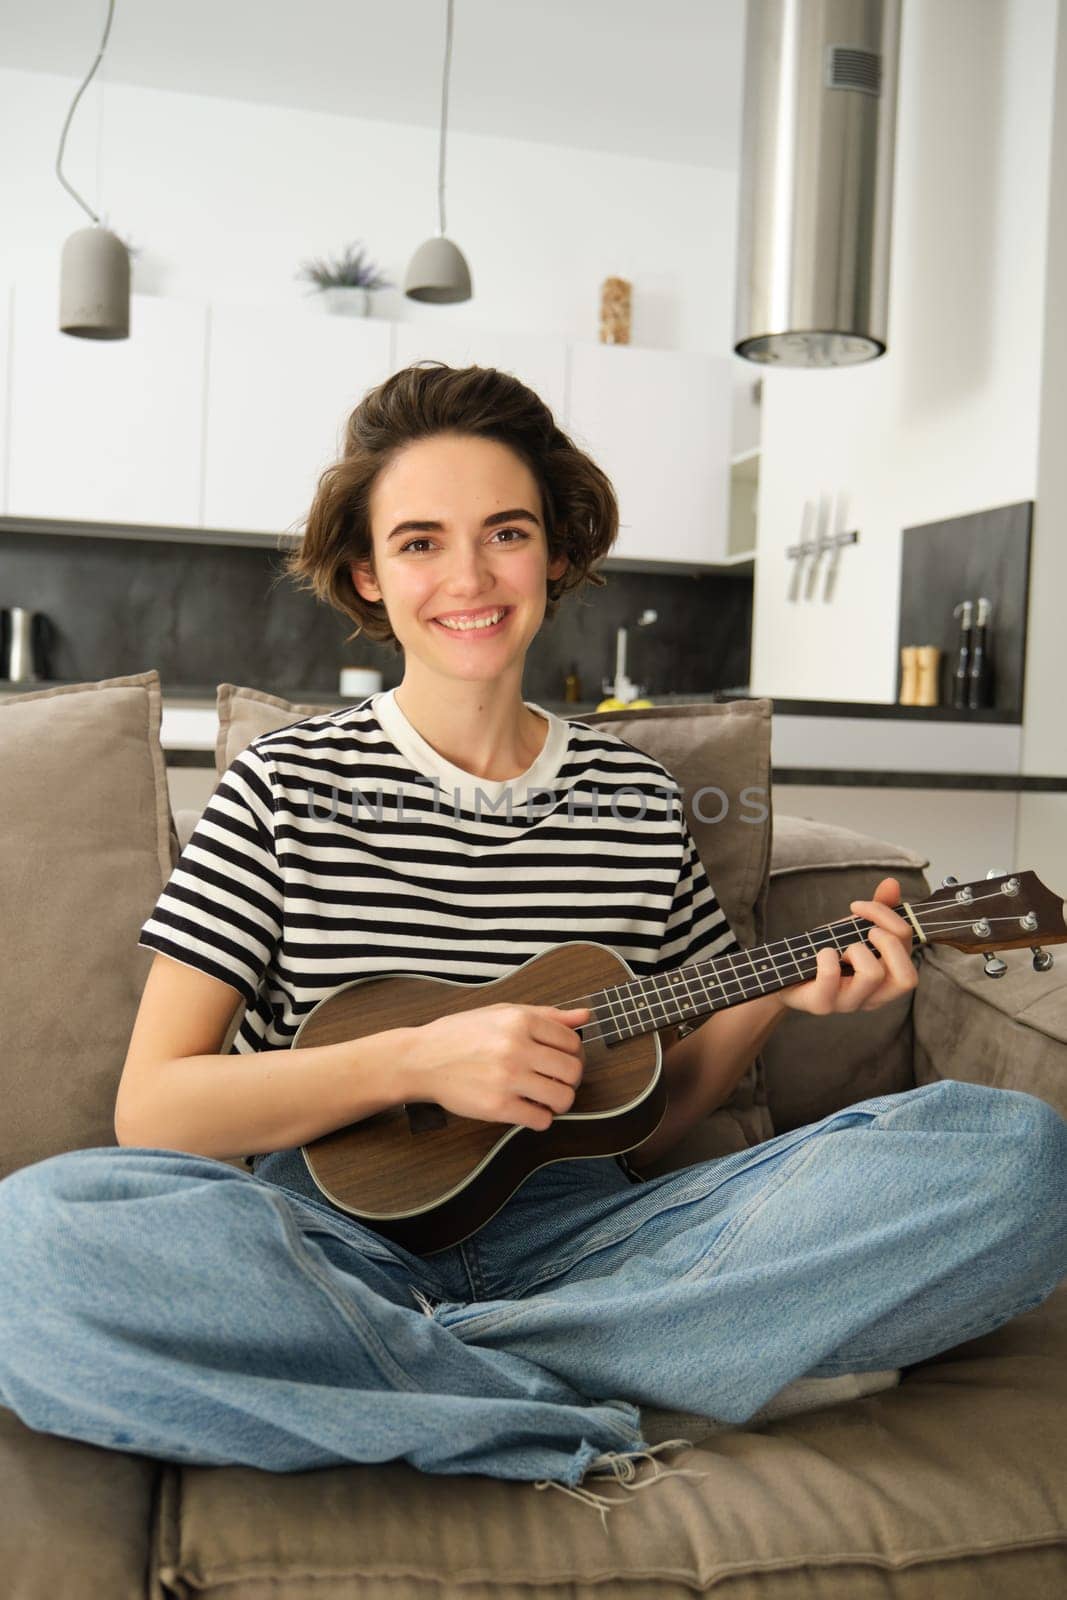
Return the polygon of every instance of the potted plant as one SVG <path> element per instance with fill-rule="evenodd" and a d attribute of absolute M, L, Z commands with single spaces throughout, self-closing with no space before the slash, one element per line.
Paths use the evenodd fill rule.
<path fill-rule="evenodd" d="M 314 290 L 321 295 L 325 310 L 364 317 L 367 313 L 369 291 L 385 287 L 393 287 L 389 280 L 381 277 L 373 265 L 364 261 L 364 250 L 350 244 L 334 262 L 324 258 L 305 262 L 296 276 L 313 284 Z"/>

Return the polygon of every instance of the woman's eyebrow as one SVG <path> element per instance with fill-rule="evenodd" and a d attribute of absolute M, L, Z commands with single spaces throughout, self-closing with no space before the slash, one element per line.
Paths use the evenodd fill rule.
<path fill-rule="evenodd" d="M 540 521 L 534 514 L 521 507 L 494 513 L 485 519 L 483 526 L 490 527 L 510 520 L 525 519 L 540 527 Z M 403 532 L 434 532 L 443 531 L 444 525 L 438 521 L 428 521 L 408 520 L 398 524 L 388 536 L 387 542 Z"/>

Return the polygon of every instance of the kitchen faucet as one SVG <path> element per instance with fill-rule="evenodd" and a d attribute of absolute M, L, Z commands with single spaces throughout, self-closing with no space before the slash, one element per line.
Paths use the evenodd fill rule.
<path fill-rule="evenodd" d="M 641 689 L 626 676 L 627 626 L 621 626 L 617 629 L 616 646 L 615 681 L 613 687 L 605 683 L 604 687 L 617 699 L 627 705 L 639 695 Z M 645 626 L 657 621 L 657 613 L 654 609 L 646 608 L 638 619 L 636 626 Z"/>

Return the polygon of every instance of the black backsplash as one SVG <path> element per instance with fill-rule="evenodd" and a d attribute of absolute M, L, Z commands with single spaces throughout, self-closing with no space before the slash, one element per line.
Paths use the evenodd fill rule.
<path fill-rule="evenodd" d="M 232 682 L 300 699 L 339 692 L 339 672 L 344 665 L 379 668 L 386 689 L 402 681 L 403 655 L 360 637 L 346 645 L 353 624 L 281 575 L 282 554 L 272 548 L 4 531 L 0 564 L 0 607 L 19 605 L 45 614 L 52 624 L 46 681 L 82 683 L 157 668 L 165 691 L 201 689 L 211 697 L 218 682 Z M 651 694 L 744 687 L 749 681 L 753 584 L 750 576 L 704 574 L 697 576 L 610 570 L 603 589 L 588 586 L 565 597 L 554 619 L 544 624 L 527 657 L 522 693 L 528 700 L 561 702 L 572 661 L 581 680 L 581 701 L 600 700 L 603 679 L 614 677 L 616 627 L 628 627 L 627 675 Z M 634 624 L 647 606 L 659 612 L 656 623 L 638 629 Z"/>
<path fill-rule="evenodd" d="M 1031 530 L 1034 501 L 1026 501 L 903 529 L 898 645 L 933 644 L 941 648 L 939 694 L 941 706 L 950 705 L 961 621 L 952 611 L 961 600 L 987 596 L 992 604 L 989 651 L 994 675 L 993 704 L 1000 713 L 1022 720 Z M 897 681 L 899 695 L 900 661 L 898 650 Z"/>

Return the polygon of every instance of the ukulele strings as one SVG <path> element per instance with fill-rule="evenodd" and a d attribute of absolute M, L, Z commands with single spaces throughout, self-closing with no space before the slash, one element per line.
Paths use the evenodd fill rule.
<path fill-rule="evenodd" d="M 956 910 L 963 906 L 978 905 L 989 899 L 1003 897 L 1003 889 L 994 885 L 984 893 L 966 901 L 960 901 L 956 899 L 932 898 L 925 901 L 920 900 L 905 902 L 912 911 L 918 913 L 929 909 Z"/>
<path fill-rule="evenodd" d="M 624 998 L 618 1002 L 623 1008 L 623 1014 L 621 1019 L 611 1011 L 612 1002 L 602 1002 L 591 1008 L 595 1014 L 589 1023 L 582 1026 L 577 1030 L 584 1040 L 617 1042 L 633 1035 L 618 1026 L 619 1020 L 626 1021 L 625 1007 L 628 1002 L 633 1008 L 632 1017 L 636 1019 L 639 1015 L 637 1000 L 628 1000 Z M 766 991 L 754 968 L 750 975 L 736 972 L 709 980 L 722 991 L 724 998 L 730 993 L 731 985 L 738 991 L 732 998 L 756 998 Z M 973 916 L 962 918 L 951 918 L 941 921 L 928 921 L 924 926 L 942 933 L 970 927 L 975 920 Z M 867 919 L 851 918 L 838 920 L 821 926 L 816 932 L 828 933 L 835 929 Z M 600 990 L 578 997 L 568 1005 L 559 1009 L 573 1009 L 584 1000 L 591 1001 L 611 990 Z M 799 968 L 798 955 L 805 955 L 809 953 L 782 950 L 779 958 L 791 960 Z M 1007 914 L 1000 917 L 985 918 L 989 923 L 1000 922 L 1018 923 L 1019 916 Z M 676 990 L 669 993 L 667 998 L 677 1003 L 680 995 Z M 613 987 L 616 992 L 629 989 L 631 985 L 625 983 Z M 834 940 L 830 945 L 824 944 L 817 947 L 838 949 L 844 955 Z M 948 911 L 949 905 L 943 902 L 929 902 Z M 791 938 L 808 938 L 816 948 L 809 934 L 787 936 Z M 706 998 L 688 993 L 683 997 L 687 999 Z M 601 1024 L 610 1023 L 614 1026 L 601 1026 L 598 1032 L 592 1023 Z M 776 960 L 772 955 L 771 960 L 775 968 L 775 975 L 779 976 Z M 608 1015 L 604 1018 L 598 1016 L 597 1011 L 607 1011 Z M 671 1022 L 666 1019 L 658 1027 L 670 1026 Z M 750 994 L 746 983 L 755 985 Z M 671 974 L 662 974 L 662 978 L 670 980 Z M 684 967 L 673 969 L 675 973 L 684 971 Z M 867 922 L 867 926 L 873 929 L 877 924 Z M 748 956 L 750 952 L 739 952 L 739 956 Z M 739 959 L 737 954 L 724 959 Z M 666 1010 L 666 1001 L 660 1001 L 661 1006 Z M 1039 935 L 1035 929 L 1034 936 L 1036 941 Z M 969 905 L 979 903 L 975 901 L 966 903 Z M 717 1009 L 713 1003 L 711 1010 Z M 913 905 L 912 910 L 920 909 Z M 658 1031 L 654 1028 L 646 1031 Z M 991 898 L 983 896 L 978 899 Z"/>
<path fill-rule="evenodd" d="M 1000 894 L 1000 890 L 993 890 L 966 903 L 936 900 L 908 902 L 909 908 L 918 915 L 930 908 L 947 912 L 951 911 L 955 914 L 946 920 L 937 921 L 930 919 L 924 921 L 923 926 L 934 931 L 942 932 L 967 927 L 976 919 L 972 916 L 960 917 L 958 907 L 964 903 L 968 906 L 977 905 Z M 864 918 L 850 917 L 835 920 L 819 926 L 813 933 L 827 934 L 836 929 L 846 929 L 850 927 L 858 934 L 860 930 L 857 924 L 864 924 L 869 930 L 878 925 Z M 770 945 L 783 945 L 796 938 L 811 938 L 810 934 L 803 933 L 787 936 L 784 940 L 770 941 Z M 575 1006 L 583 1000 L 591 1000 L 604 991 L 597 991 L 576 998 Z M 987 921 L 1017 921 L 1017 917 L 1007 914 L 1001 917 L 986 918 Z M 795 960 L 795 951 L 785 950 L 781 954 Z M 739 976 L 730 974 L 730 982 L 740 982 Z M 747 956 L 752 953 L 746 951 L 739 954 Z M 837 948 L 835 940 L 831 947 Z M 626 984 L 615 987 L 625 988 Z M 825 945 L 818 948 L 829 948 Z"/>

